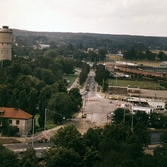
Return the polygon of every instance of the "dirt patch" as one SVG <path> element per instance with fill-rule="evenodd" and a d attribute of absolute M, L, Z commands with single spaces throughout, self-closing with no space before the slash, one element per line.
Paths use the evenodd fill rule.
<path fill-rule="evenodd" d="M 34 141 L 35 141 L 41 136 L 39 135 L 43 135 L 49 138 L 53 136 L 57 131 L 58 129 L 62 128 L 67 125 L 70 124 L 74 124 L 79 132 L 83 135 L 85 133 L 86 133 L 89 128 L 103 128 L 104 126 L 104 124 L 96 123 L 92 122 L 92 124 L 90 120 L 86 118 L 82 118 L 82 114 L 80 112 L 77 117 L 76 115 L 76 118 L 74 118 L 70 120 L 64 122 L 63 124 L 52 129 L 46 130 L 46 131 L 39 134 L 36 134 L 34 137 Z M 10 144 L 14 143 L 29 142 L 29 140 L 27 139 L 21 140 L 21 138 L 16 139 L 18 138 L 6 137 L 0 137 L 0 144 Z M 31 141 L 31 138 L 30 139 Z"/>
<path fill-rule="evenodd" d="M 17 143 L 21 143 L 19 140 L 11 138 L 0 138 L 0 144 L 8 144 Z"/>
<path fill-rule="evenodd" d="M 71 123 L 75 125 L 77 129 L 82 135 L 87 132 L 88 129 L 90 128 L 94 128 L 94 129 L 98 128 L 102 128 L 106 125 L 104 124 L 92 122 L 88 119 L 86 118 L 82 118 L 82 114 L 79 114 L 76 118 L 71 121 Z"/>

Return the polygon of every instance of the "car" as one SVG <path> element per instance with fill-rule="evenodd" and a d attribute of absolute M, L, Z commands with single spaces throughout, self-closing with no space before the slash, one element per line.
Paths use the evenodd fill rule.
<path fill-rule="evenodd" d="M 112 101 L 108 102 L 111 103 L 112 103 Z"/>
<path fill-rule="evenodd" d="M 43 136 L 37 140 L 39 141 L 37 142 L 41 143 L 45 143 L 49 141 L 45 136 Z"/>
<path fill-rule="evenodd" d="M 87 114 L 83 113 L 82 116 L 82 118 L 86 118 L 87 116 Z"/>

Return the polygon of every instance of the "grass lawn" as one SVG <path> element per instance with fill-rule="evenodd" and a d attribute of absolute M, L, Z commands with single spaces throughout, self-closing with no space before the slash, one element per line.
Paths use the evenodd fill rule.
<path fill-rule="evenodd" d="M 40 114 L 36 114 L 34 118 L 35 120 L 35 126 L 39 127 L 38 121 L 39 115 Z"/>
<path fill-rule="evenodd" d="M 70 87 L 79 75 L 80 74 L 71 74 L 67 75 L 64 75 L 64 78 L 68 78 L 66 79 L 70 81 L 70 82 L 68 86 L 69 87 Z"/>
<path fill-rule="evenodd" d="M 52 122 L 46 120 L 46 129 L 51 129 L 58 126 L 59 125 L 55 124 Z M 39 127 L 38 121 L 39 115 L 40 114 L 36 114 L 34 118 L 35 118 L 35 126 L 38 127 Z"/>
<path fill-rule="evenodd" d="M 162 86 L 159 86 L 159 82 L 153 81 L 148 81 L 142 80 L 144 81 L 140 80 L 127 80 L 117 79 L 117 82 L 116 79 L 110 79 L 109 82 L 110 84 L 108 85 L 113 86 L 120 86 L 127 87 L 128 85 L 132 86 L 136 86 L 142 89 L 148 89 L 155 90 L 162 89 L 160 90 L 166 89 Z"/>

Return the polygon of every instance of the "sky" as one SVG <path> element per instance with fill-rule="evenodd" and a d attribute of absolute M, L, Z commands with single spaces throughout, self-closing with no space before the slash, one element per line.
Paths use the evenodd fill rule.
<path fill-rule="evenodd" d="M 63 32 L 72 32 L 76 33 L 80 32 L 85 33 L 114 34 L 136 35 L 149 36 L 156 36 L 167 37 L 167 0 L 0 0 L 0 27 L 6 25 L 10 28 L 32 31 Z"/>

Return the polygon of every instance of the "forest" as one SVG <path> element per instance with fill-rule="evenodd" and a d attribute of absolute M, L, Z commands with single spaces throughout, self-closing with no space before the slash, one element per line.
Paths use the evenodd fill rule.
<path fill-rule="evenodd" d="M 13 39 L 19 43 L 21 42 L 25 46 L 35 45 L 37 40 L 40 43 L 53 45 L 57 45 L 66 44 L 64 45 L 72 44 L 78 51 L 78 49 L 82 49 L 87 50 L 87 48 L 92 48 L 96 49 L 101 48 L 107 48 L 107 50 L 111 53 L 117 53 L 118 49 L 124 51 L 133 48 L 138 51 L 151 50 L 167 50 L 167 37 L 161 37 L 143 36 L 121 35 L 104 34 L 82 33 L 73 33 L 51 32 L 37 32 L 27 31 L 23 30 L 13 29 Z M 27 43 L 23 43 L 23 39 L 27 39 Z"/>

